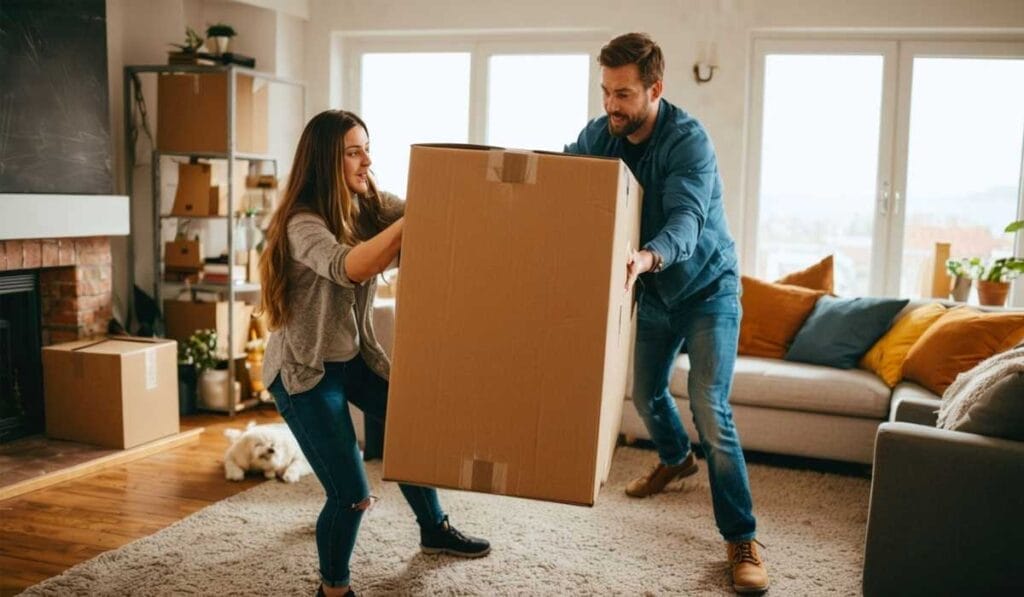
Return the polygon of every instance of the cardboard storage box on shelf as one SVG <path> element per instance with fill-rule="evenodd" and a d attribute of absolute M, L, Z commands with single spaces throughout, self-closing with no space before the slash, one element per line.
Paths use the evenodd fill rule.
<path fill-rule="evenodd" d="M 157 147 L 160 151 L 227 153 L 227 109 L 228 73 L 183 74 L 162 74 L 158 76 Z M 262 154 L 267 152 L 268 100 L 268 86 L 266 82 L 240 73 L 236 78 L 235 119 L 235 151 Z"/>
<path fill-rule="evenodd" d="M 619 429 L 635 315 L 632 295 L 624 292 L 627 254 L 638 244 L 641 188 L 620 160 L 457 146 L 413 146 L 411 154 L 396 326 L 382 474 L 390 480 L 592 506 L 609 470 Z"/>
<path fill-rule="evenodd" d="M 135 446 L 179 433 L 177 357 L 175 341 L 128 337 L 111 337 L 106 339 L 78 341 L 45 347 L 42 351 L 43 359 L 46 433 L 48 437 L 122 449 Z"/>
<path fill-rule="evenodd" d="M 218 346 L 226 357 L 227 351 L 223 350 L 228 338 L 228 301 L 206 302 L 199 302 L 183 300 L 164 300 L 164 310 L 166 337 L 185 343 L 198 329 L 214 329 L 218 337 Z M 237 357 L 245 355 L 245 345 L 248 339 L 248 333 L 253 307 L 241 301 L 234 301 L 234 350 L 233 355 Z"/>
<path fill-rule="evenodd" d="M 171 215 L 180 216 L 194 216 L 227 215 L 228 211 L 227 192 L 227 161 L 211 163 L 178 163 L 178 179 Z M 232 206 L 237 212 L 241 207 L 246 188 L 247 161 L 236 161 L 232 171 L 234 182 L 232 186 Z"/>
<path fill-rule="evenodd" d="M 199 240 L 175 240 L 165 242 L 165 265 L 169 268 L 174 268 L 178 270 L 201 270 L 204 264 L 201 244 Z"/>

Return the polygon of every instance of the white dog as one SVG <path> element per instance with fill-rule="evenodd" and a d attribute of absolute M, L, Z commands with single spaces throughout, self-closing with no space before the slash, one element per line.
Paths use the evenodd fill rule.
<path fill-rule="evenodd" d="M 284 482 L 293 483 L 312 471 L 295 438 L 286 424 L 272 424 L 260 425 L 250 422 L 245 431 L 234 429 L 227 429 L 224 433 L 232 442 L 225 454 L 225 475 L 227 480 L 238 481 L 243 479 L 246 471 L 261 471 L 267 479 L 281 478 Z"/>

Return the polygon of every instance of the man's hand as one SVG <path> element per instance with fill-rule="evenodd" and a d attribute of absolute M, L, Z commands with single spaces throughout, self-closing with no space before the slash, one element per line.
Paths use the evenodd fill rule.
<path fill-rule="evenodd" d="M 640 274 L 645 273 L 651 270 L 654 264 L 654 257 L 652 253 L 646 250 L 637 251 L 633 250 L 627 260 L 627 277 L 625 287 L 625 292 L 630 292 Z"/>

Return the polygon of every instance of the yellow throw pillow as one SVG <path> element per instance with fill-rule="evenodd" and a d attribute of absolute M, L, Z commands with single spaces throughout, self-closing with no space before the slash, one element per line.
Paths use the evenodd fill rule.
<path fill-rule="evenodd" d="M 922 385 L 930 391 L 941 396 L 958 374 L 971 369 L 983 360 L 1012 347 L 1024 339 L 1024 312 L 981 312 L 964 307 L 957 307 L 946 312 L 928 329 L 911 348 L 904 364 L 903 378 Z"/>
<path fill-rule="evenodd" d="M 926 332 L 928 328 L 947 311 L 940 303 L 933 303 L 916 308 L 897 320 L 892 326 L 861 359 L 860 368 L 875 372 L 891 389 L 902 379 L 903 367 L 908 353 L 917 340 Z"/>
<path fill-rule="evenodd" d="M 769 283 L 743 275 L 742 280 L 743 290 L 741 299 L 743 312 L 738 349 L 739 354 L 773 358 L 783 358 L 791 342 L 813 309 L 818 299 L 824 292 L 791 285 Z"/>
<path fill-rule="evenodd" d="M 803 270 L 791 273 L 779 279 L 774 283 L 792 285 L 815 290 L 820 290 L 834 296 L 834 262 L 832 254 Z"/>

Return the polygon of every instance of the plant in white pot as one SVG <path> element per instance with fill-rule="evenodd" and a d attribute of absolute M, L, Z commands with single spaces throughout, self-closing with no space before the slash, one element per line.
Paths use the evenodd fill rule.
<path fill-rule="evenodd" d="M 229 401 L 227 384 L 229 376 L 226 360 L 217 357 L 217 333 L 211 329 L 201 329 L 192 334 L 186 344 L 186 351 L 191 355 L 192 361 L 198 373 L 198 395 L 200 408 L 215 410 L 227 410 Z"/>
<path fill-rule="evenodd" d="M 230 39 L 236 35 L 236 31 L 229 25 L 222 23 L 218 23 L 208 26 L 206 33 L 208 40 L 212 40 L 213 44 L 212 52 L 218 56 L 227 52 Z"/>
<path fill-rule="evenodd" d="M 950 293 L 952 300 L 959 302 L 967 302 L 976 272 L 980 272 L 981 262 L 980 258 L 962 258 L 960 259 L 949 259 L 946 263 L 946 269 L 948 274 L 954 279 Z"/>

